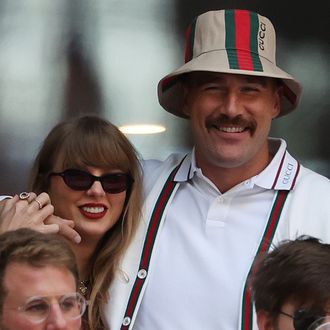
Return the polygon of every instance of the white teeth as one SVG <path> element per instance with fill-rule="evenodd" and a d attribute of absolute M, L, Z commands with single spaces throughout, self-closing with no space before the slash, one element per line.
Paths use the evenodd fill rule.
<path fill-rule="evenodd" d="M 82 207 L 82 209 L 86 212 L 91 213 L 95 213 L 93 214 L 104 212 L 104 209 L 106 208 L 102 207 Z"/>
<path fill-rule="evenodd" d="M 218 129 L 221 131 L 231 133 L 239 133 L 244 131 L 244 128 L 242 127 L 219 127 Z"/>

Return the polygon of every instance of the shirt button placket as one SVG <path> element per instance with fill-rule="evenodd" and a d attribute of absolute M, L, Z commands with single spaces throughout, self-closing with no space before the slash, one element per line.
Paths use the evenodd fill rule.
<path fill-rule="evenodd" d="M 144 269 L 140 269 L 138 272 L 137 276 L 139 277 L 137 278 L 144 279 L 145 279 L 147 275 L 147 271 Z"/>
<path fill-rule="evenodd" d="M 138 272 L 137 277 L 142 280 L 144 280 L 147 276 L 147 271 L 144 269 L 140 269 Z M 131 322 L 131 318 L 129 316 L 125 316 L 127 317 L 124 317 L 122 324 L 124 326 L 129 326 Z"/>

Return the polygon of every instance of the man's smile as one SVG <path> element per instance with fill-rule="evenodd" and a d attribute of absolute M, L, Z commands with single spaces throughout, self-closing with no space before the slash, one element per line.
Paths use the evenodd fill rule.
<path fill-rule="evenodd" d="M 255 132 L 257 125 L 255 121 L 251 120 L 247 120 L 239 116 L 236 117 L 231 119 L 224 115 L 220 115 L 219 117 L 215 118 L 207 118 L 205 123 L 206 127 L 208 130 L 212 129 L 216 129 L 221 132 L 228 133 L 241 133 L 245 131 L 250 131 L 251 136 Z"/>

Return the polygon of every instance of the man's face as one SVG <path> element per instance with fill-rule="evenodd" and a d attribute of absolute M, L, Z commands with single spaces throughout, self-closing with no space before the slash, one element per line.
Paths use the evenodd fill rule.
<path fill-rule="evenodd" d="M 229 74 L 197 72 L 191 74 L 188 81 L 185 85 L 185 104 L 183 110 L 190 118 L 192 129 L 195 139 L 197 164 L 202 168 L 208 166 L 226 168 L 240 168 L 257 166 L 268 161 L 268 150 L 267 139 L 271 126 L 272 119 L 276 117 L 280 111 L 280 98 L 279 89 L 275 86 L 275 82 L 270 78 Z"/>
<path fill-rule="evenodd" d="M 4 300 L 1 323 L 1 329 L 16 330 L 55 330 L 59 329 L 66 330 L 78 330 L 81 326 L 81 318 L 74 320 L 68 320 L 63 313 L 58 303 L 58 298 L 69 293 L 76 292 L 76 283 L 73 275 L 67 268 L 60 268 L 49 265 L 42 267 L 33 267 L 24 263 L 13 262 L 8 265 L 6 269 L 3 283 L 4 288 L 7 293 Z M 27 300 L 35 296 L 48 296 L 50 303 L 50 308 L 49 313 L 45 320 L 40 323 L 36 324 L 31 321 L 24 311 L 17 309 L 21 306 L 24 306 Z M 28 310 L 39 308 L 40 307 L 31 305 Z"/>

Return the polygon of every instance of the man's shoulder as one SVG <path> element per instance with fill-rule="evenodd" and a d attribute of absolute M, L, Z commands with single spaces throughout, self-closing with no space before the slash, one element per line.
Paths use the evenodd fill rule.
<path fill-rule="evenodd" d="M 294 189 L 290 193 L 286 207 L 287 212 L 283 213 L 285 219 L 282 223 L 283 232 L 289 230 L 291 236 L 292 238 L 307 234 L 321 239 L 325 242 L 330 242 L 330 206 L 329 202 L 330 190 L 330 180 L 326 177 L 310 169 L 301 166 Z M 287 226 L 288 223 L 290 223 L 289 229 Z"/>
<path fill-rule="evenodd" d="M 184 153 L 174 153 L 169 155 L 164 161 L 152 159 L 142 161 L 143 175 L 144 190 L 146 194 L 149 192 L 154 185 L 160 178 L 167 177 L 170 173 L 173 168 L 181 162 L 185 155 Z"/>
<path fill-rule="evenodd" d="M 158 160 L 154 159 L 142 160 L 142 166 L 144 175 L 145 174 L 151 174 L 157 172 L 163 171 L 167 169 L 170 169 L 179 164 L 185 155 L 184 153 L 173 153 L 168 156 L 165 160 Z"/>
<path fill-rule="evenodd" d="M 301 165 L 300 171 L 296 185 L 301 186 L 305 188 L 309 187 L 309 189 L 314 190 L 321 190 L 328 191 L 330 194 L 330 180 L 329 178 L 314 171 Z"/>

